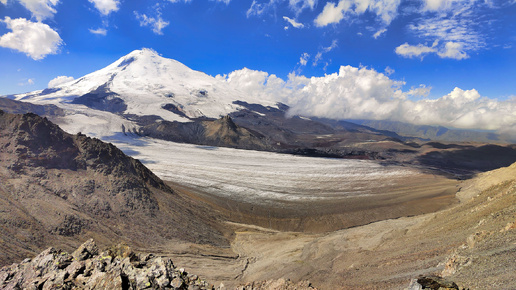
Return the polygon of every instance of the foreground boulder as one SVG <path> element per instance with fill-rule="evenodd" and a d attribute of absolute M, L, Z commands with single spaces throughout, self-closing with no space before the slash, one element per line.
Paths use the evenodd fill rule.
<path fill-rule="evenodd" d="M 20 263 L 0 268 L 0 289 L 7 289 L 213 289 L 214 287 L 196 276 L 187 274 L 183 269 L 176 268 L 170 259 L 156 257 L 151 254 L 136 254 L 127 246 L 119 245 L 101 252 L 93 240 L 88 240 L 71 254 L 52 248 L 47 249 L 32 259 L 25 259 Z"/>
<path fill-rule="evenodd" d="M 438 276 L 429 276 L 427 277 L 420 277 L 417 279 L 413 279 L 410 284 L 407 290 L 422 290 L 426 289 L 439 290 L 466 290 L 466 288 L 459 288 L 455 282 L 446 279 Z"/>

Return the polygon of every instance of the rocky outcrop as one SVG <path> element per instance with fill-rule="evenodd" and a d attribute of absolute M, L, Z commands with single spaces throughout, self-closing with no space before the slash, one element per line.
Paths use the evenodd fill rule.
<path fill-rule="evenodd" d="M 0 97 L 0 109 L 8 113 L 17 114 L 22 114 L 30 112 L 35 114 L 49 116 L 64 116 L 65 112 L 66 111 L 54 105 L 38 105 L 26 102 L 12 100 L 8 98 Z"/>
<path fill-rule="evenodd" d="M 460 289 L 466 290 L 463 288 L 459 288 L 455 282 L 436 276 L 429 277 L 421 277 L 417 279 L 413 279 L 410 284 L 407 290 L 422 290 L 426 289 L 437 290 L 462 290 Z"/>
<path fill-rule="evenodd" d="M 244 149 L 259 150 L 268 150 L 270 147 L 268 139 L 260 134 L 239 126 L 234 123 L 231 117 L 226 116 L 216 120 L 209 120 L 189 122 L 185 123 L 164 121 L 151 124 L 141 128 L 139 134 L 146 136 L 175 142 L 188 143 L 202 145 Z"/>
<path fill-rule="evenodd" d="M 135 253 L 128 247 L 121 244 L 101 252 L 93 240 L 88 240 L 71 254 L 52 248 L 48 248 L 32 259 L 28 258 L 19 263 L 4 267 L 0 269 L 0 288 L 5 289 L 215 289 L 212 285 L 201 279 L 197 275 L 188 274 L 184 269 L 175 267 L 171 260 L 149 254 Z"/>
<path fill-rule="evenodd" d="M 41 167 L 49 169 L 90 170 L 103 175 L 111 175 L 117 177 L 125 176 L 130 180 L 142 180 L 151 186 L 166 190 L 170 190 L 160 179 L 138 161 L 126 155 L 112 144 L 103 142 L 98 139 L 88 137 L 82 134 L 72 135 L 65 132 L 47 119 L 32 113 L 22 115 L 10 114 L 0 111 L 0 129 L 3 137 L 0 143 L 0 149 L 11 161 L 10 168 L 15 170 L 24 167 Z"/>
<path fill-rule="evenodd" d="M 89 107 L 93 109 L 105 111 L 115 113 L 120 113 L 124 112 L 127 108 L 127 106 L 123 100 L 117 94 L 110 91 L 108 87 L 109 87 L 109 82 L 100 86 L 96 89 L 88 93 L 76 98 L 71 102 L 74 104 L 81 104 Z"/>

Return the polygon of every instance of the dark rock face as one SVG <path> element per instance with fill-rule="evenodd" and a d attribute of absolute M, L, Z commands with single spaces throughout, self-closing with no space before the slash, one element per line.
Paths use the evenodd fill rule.
<path fill-rule="evenodd" d="M 11 168 L 32 167 L 41 167 L 48 169 L 91 170 L 106 176 L 127 177 L 129 183 L 124 186 L 133 188 L 138 185 L 133 181 L 141 180 L 153 187 L 165 190 L 169 190 L 160 179 L 138 161 L 127 156 L 115 146 L 81 134 L 73 135 L 68 134 L 47 119 L 31 113 L 19 115 L 0 113 L 0 130 L 4 138 L 0 144 L 0 150 L 4 153 L 11 154 L 12 164 Z M 138 187 L 144 188 L 145 184 L 141 183 Z"/>
<path fill-rule="evenodd" d="M 230 116 L 226 116 L 217 120 L 210 120 L 190 122 L 185 123 L 164 121 L 146 126 L 142 127 L 139 133 L 142 135 L 171 141 L 211 146 L 230 147 L 235 148 L 246 149 L 265 150 L 270 147 L 266 138 L 259 134 L 246 129 L 235 124 Z"/>
<path fill-rule="evenodd" d="M 0 268 L 0 288 L 5 289 L 147 289 L 214 289 L 213 285 L 209 284 L 195 275 L 190 275 L 182 269 L 176 268 L 171 260 L 153 256 L 152 254 L 136 254 L 128 247 L 124 245 L 115 246 L 101 252 L 91 238 L 71 254 L 52 248 L 48 248 L 32 259 L 25 259 L 20 263 Z"/>
<path fill-rule="evenodd" d="M 184 113 L 182 108 L 177 106 L 173 104 L 166 104 L 162 106 L 162 108 L 178 115 L 182 117 L 188 118 L 185 113 Z"/>
<path fill-rule="evenodd" d="M 97 88 L 97 89 L 79 97 L 75 98 L 72 102 L 74 104 L 82 104 L 94 109 L 116 113 L 120 113 L 124 112 L 127 108 L 127 106 L 123 100 L 115 93 L 112 92 L 108 89 L 107 84 Z"/>
<path fill-rule="evenodd" d="M 0 97 L 0 109 L 7 113 L 17 114 L 21 114 L 29 112 L 39 115 L 52 116 L 64 116 L 64 110 L 54 105 L 37 105 L 30 103 L 12 100 L 7 98 Z"/>

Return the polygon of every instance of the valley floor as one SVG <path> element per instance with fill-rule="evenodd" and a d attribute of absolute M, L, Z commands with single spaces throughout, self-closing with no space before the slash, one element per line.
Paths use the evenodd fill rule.
<path fill-rule="evenodd" d="M 411 280 L 420 276 L 437 275 L 446 276 L 462 287 L 473 289 L 514 289 L 516 264 L 516 164 L 508 168 L 499 169 L 496 174 L 489 172 L 469 181 L 463 182 L 457 196 L 462 202 L 453 202 L 449 192 L 457 185 L 450 183 L 447 191 L 411 201 L 412 206 L 420 210 L 411 217 L 381 218 L 376 222 L 339 230 L 325 227 L 326 220 L 314 213 L 310 222 L 327 230 L 317 232 L 311 227 L 286 230 L 281 217 L 272 221 L 280 231 L 267 226 L 261 227 L 263 216 L 256 215 L 256 221 L 251 214 L 228 214 L 234 210 L 235 202 L 211 199 L 185 187 L 171 184 L 179 194 L 205 204 L 207 210 L 216 212 L 226 221 L 224 226 L 227 234 L 231 239 L 231 248 L 225 249 L 193 245 L 172 245 L 158 249 L 148 249 L 173 258 L 174 262 L 196 273 L 203 273 L 203 277 L 217 285 L 221 283 L 230 287 L 247 282 L 283 278 L 295 281 L 310 280 L 314 286 L 320 289 L 405 289 Z M 442 209 L 434 213 L 427 213 L 429 208 Z M 366 201 L 364 207 L 371 205 Z M 364 208 L 359 212 L 368 212 Z M 432 187 L 429 182 L 427 190 Z"/>

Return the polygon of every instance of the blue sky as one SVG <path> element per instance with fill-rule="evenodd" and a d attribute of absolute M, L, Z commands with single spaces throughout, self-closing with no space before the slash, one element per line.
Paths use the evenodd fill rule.
<path fill-rule="evenodd" d="M 150 47 L 165 57 L 175 59 L 194 69 L 213 75 L 226 74 L 245 68 L 274 74 L 285 81 L 290 74 L 309 77 L 320 77 L 338 72 L 341 66 L 363 67 L 385 75 L 406 92 L 416 88 L 410 99 L 426 98 L 436 99 L 452 93 L 456 87 L 464 91 L 475 90 L 481 97 L 513 102 L 516 90 L 516 0 L 340 0 L 328 1 L 306 0 L 155 0 L 144 1 L 126 0 L 0 0 L 0 95 L 18 93 L 46 88 L 51 80 L 59 76 L 77 78 L 104 67 L 132 50 Z"/>

